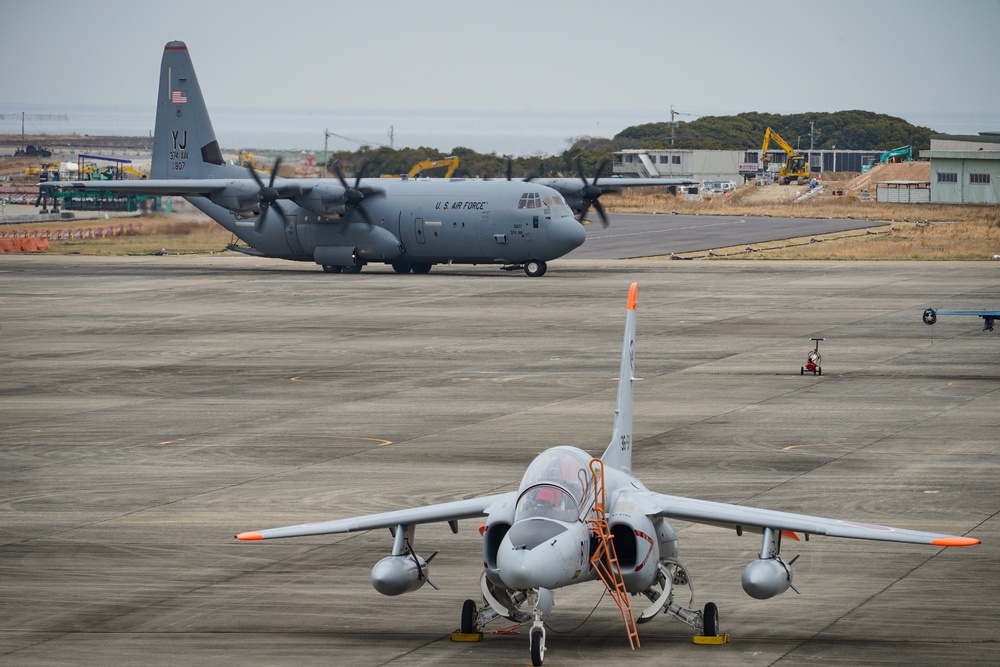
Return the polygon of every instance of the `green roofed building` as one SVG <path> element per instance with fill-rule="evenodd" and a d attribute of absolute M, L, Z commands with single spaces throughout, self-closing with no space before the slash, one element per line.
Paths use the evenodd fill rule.
<path fill-rule="evenodd" d="M 931 135 L 931 150 L 920 151 L 920 157 L 931 160 L 931 201 L 937 203 L 967 203 L 1000 204 L 1000 132 L 982 132 L 978 135 Z"/>

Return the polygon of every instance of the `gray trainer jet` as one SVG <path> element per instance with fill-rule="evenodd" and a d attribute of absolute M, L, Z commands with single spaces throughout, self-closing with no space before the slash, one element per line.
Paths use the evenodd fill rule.
<path fill-rule="evenodd" d="M 722 643 L 717 606 L 709 601 L 702 609 L 688 609 L 676 600 L 676 588 L 688 587 L 694 603 L 693 579 L 679 557 L 678 534 L 668 521 L 674 519 L 728 528 L 738 535 L 752 532 L 762 537 L 759 555 L 742 572 L 742 587 L 749 596 L 766 600 L 793 588 L 791 563 L 779 557 L 782 539 L 800 540 L 798 534 L 885 541 L 950 547 L 980 544 L 978 539 L 791 513 L 662 494 L 648 490 L 632 472 L 634 360 L 638 285 L 634 282 L 629 291 L 616 406 L 611 442 L 599 459 L 572 445 L 546 449 L 529 465 L 516 491 L 358 517 L 239 533 L 238 540 L 260 540 L 389 528 L 394 537 L 391 554 L 377 562 L 371 572 L 372 587 L 384 595 L 401 595 L 430 583 L 429 564 L 436 552 L 425 559 L 414 550 L 415 525 L 446 521 L 457 534 L 459 520 L 486 516 L 481 528 L 484 567 L 480 577 L 481 603 L 468 599 L 461 610 L 461 634 L 477 635 L 489 621 L 502 617 L 521 623 L 530 622 L 530 652 L 533 665 L 542 665 L 546 644 L 546 621 L 552 614 L 555 589 L 600 579 L 619 606 L 633 648 L 639 645 L 637 626 L 663 613 L 694 627 L 699 643 Z M 643 600 L 644 607 L 633 613 L 632 600 Z"/>
<path fill-rule="evenodd" d="M 566 198 L 583 218 L 592 206 L 607 223 L 598 197 L 612 188 L 597 183 L 601 169 L 593 179 L 533 179 L 525 180 L 431 179 L 399 180 L 363 177 L 363 169 L 351 180 L 337 170 L 337 179 L 293 179 L 277 177 L 279 160 L 269 175 L 225 164 L 186 44 L 175 40 L 165 45 L 161 66 L 150 179 L 137 181 L 80 181 L 40 183 L 42 198 L 56 189 L 110 192 L 123 194 L 183 196 L 247 245 L 232 244 L 229 248 L 253 255 L 317 263 L 330 273 L 359 272 L 366 263 L 387 263 L 398 273 L 427 273 L 435 263 L 498 264 L 507 270 L 521 268 L 530 276 L 544 275 L 547 262 L 565 255 L 582 244 L 587 236 Z M 614 188 L 631 185 L 669 186 L 695 183 L 686 179 L 613 179 Z"/>

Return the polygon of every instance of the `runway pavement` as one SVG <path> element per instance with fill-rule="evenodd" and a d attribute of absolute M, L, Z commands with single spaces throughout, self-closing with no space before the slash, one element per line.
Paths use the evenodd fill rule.
<path fill-rule="evenodd" d="M 438 267 L 428 276 L 400 276 L 378 266 L 357 275 L 327 275 L 313 266 L 249 258 L 7 256 L 0 259 L 0 470 L 0 665 L 129 664 L 158 665 L 521 665 L 529 662 L 527 635 L 489 635 L 480 644 L 451 643 L 463 599 L 477 597 L 481 552 L 477 521 L 418 529 L 415 546 L 424 555 L 440 549 L 430 574 L 442 588 L 383 598 L 369 586 L 369 570 L 392 546 L 387 531 L 242 544 L 232 538 L 239 531 L 346 516 L 515 489 L 524 465 L 548 445 L 571 444 L 600 454 L 610 434 L 628 283 L 639 280 L 635 471 L 649 487 L 666 493 L 979 537 L 982 546 L 950 549 L 821 538 L 783 545 L 801 591 L 764 602 L 741 591 L 739 574 L 760 548 L 758 537 L 678 522 L 681 552 L 695 580 L 696 606 L 715 600 L 731 644 L 696 647 L 687 626 L 661 618 L 640 627 L 641 649 L 630 652 L 618 610 L 596 584 L 559 591 L 545 664 L 854 665 L 995 664 L 1000 661 L 1000 448 L 1000 332 L 983 333 L 978 318 L 941 318 L 933 328 L 920 322 L 923 308 L 996 306 L 1000 276 L 990 263 L 558 261 L 541 280 L 483 267 Z M 822 377 L 800 376 L 811 337 L 824 337 Z"/>
<path fill-rule="evenodd" d="M 681 215 L 667 214 L 609 214 L 609 226 L 603 228 L 595 214 L 591 213 L 587 226 L 587 239 L 584 245 L 569 254 L 571 259 L 623 259 L 660 256 L 708 250 L 736 245 L 751 245 L 765 242 L 887 226 L 887 222 L 847 219 L 822 219 L 752 216 Z"/>

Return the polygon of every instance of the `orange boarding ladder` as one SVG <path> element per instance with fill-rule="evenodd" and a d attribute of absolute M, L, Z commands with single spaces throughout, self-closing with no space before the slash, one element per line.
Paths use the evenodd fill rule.
<path fill-rule="evenodd" d="M 590 558 L 590 564 L 597 573 L 621 611 L 628 635 L 630 644 L 633 649 L 640 647 L 637 627 L 631 608 L 629 598 L 615 550 L 605 512 L 605 482 L 603 461 L 594 457 L 590 463 L 590 470 L 594 480 L 595 493 L 594 518 L 587 520 L 597 537 L 597 546 Z"/>

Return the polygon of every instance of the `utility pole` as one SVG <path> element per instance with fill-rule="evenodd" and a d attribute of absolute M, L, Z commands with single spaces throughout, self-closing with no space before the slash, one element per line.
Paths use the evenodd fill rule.
<path fill-rule="evenodd" d="M 815 138 L 822 134 L 821 130 L 817 130 L 814 128 L 815 122 L 811 120 L 810 125 L 810 151 L 814 150 Z"/>
<path fill-rule="evenodd" d="M 331 134 L 327 127 L 324 132 L 324 148 L 323 171 L 324 178 L 327 174 L 328 156 L 327 158 L 328 148 L 328 139 Z"/>
<path fill-rule="evenodd" d="M 675 111 L 673 106 L 671 103 L 670 108 L 670 118 L 671 116 L 670 124 L 671 128 L 670 143 L 672 147 L 675 143 L 676 133 L 676 126 L 675 117 L 679 115 L 689 116 L 696 117 L 694 114 L 690 114 L 682 112 Z"/>
<path fill-rule="evenodd" d="M 69 122 L 68 116 L 64 114 L 27 114 L 23 111 L 19 114 L 21 123 L 21 151 L 25 152 L 26 148 L 25 141 L 25 119 L 41 121 L 58 121 Z M 13 120 L 17 118 L 18 114 L 0 114 L 0 120 Z"/>

